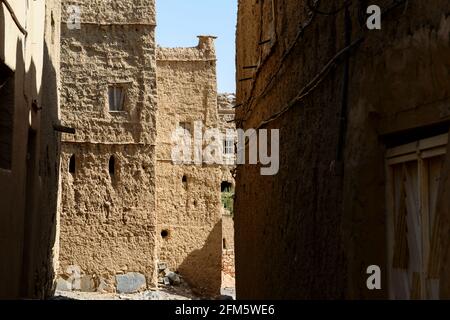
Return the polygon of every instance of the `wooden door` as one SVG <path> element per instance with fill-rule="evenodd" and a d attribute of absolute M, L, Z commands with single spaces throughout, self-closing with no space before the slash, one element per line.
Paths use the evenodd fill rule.
<path fill-rule="evenodd" d="M 440 176 L 443 164 L 448 135 L 446 134 L 401 146 L 388 150 L 387 155 L 387 231 L 389 274 L 389 291 L 391 299 L 437 299 L 439 295 L 439 279 L 434 279 L 429 276 L 428 270 L 430 249 L 436 212 L 436 203 Z"/>

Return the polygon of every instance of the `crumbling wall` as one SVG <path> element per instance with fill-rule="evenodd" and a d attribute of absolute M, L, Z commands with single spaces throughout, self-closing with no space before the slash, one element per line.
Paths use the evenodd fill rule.
<path fill-rule="evenodd" d="M 155 170 L 156 104 L 156 69 L 154 33 L 155 27 L 154 0 L 131 1 L 81 1 L 81 29 L 69 29 L 67 25 L 70 1 L 63 1 L 63 13 L 61 43 L 61 100 L 63 125 L 76 129 L 76 134 L 64 134 L 62 149 L 62 203 L 60 207 L 60 233 L 59 274 L 71 284 L 60 281 L 61 286 L 80 290 L 81 283 L 72 281 L 75 269 L 78 277 L 85 275 L 85 290 L 114 290 L 118 282 L 117 274 L 138 273 L 145 275 L 143 287 L 156 286 L 155 256 L 156 252 Z M 119 85 L 124 88 L 125 96 L 124 109 L 118 112 L 110 112 L 108 104 L 108 89 L 109 85 Z M 73 173 L 69 171 L 69 162 L 74 155 Z"/>
<path fill-rule="evenodd" d="M 222 217 L 222 271 L 226 274 L 231 275 L 229 276 L 235 277 L 235 267 L 234 244 L 234 222 L 232 216 L 228 214 L 223 214 Z"/>
<path fill-rule="evenodd" d="M 376 1 L 383 11 L 382 30 L 369 31 L 366 27 L 367 0 L 349 5 L 348 14 L 334 1 L 321 1 L 319 10 L 310 10 L 305 1 L 239 1 L 237 44 L 237 105 L 242 104 L 237 110 L 238 127 L 246 128 L 280 129 L 280 172 L 274 176 L 261 176 L 258 165 L 238 165 L 235 214 L 237 274 L 237 296 L 241 299 L 266 298 L 386 298 L 388 294 L 386 251 L 384 158 L 386 146 L 405 138 L 403 131 L 447 122 L 448 78 L 444 74 L 448 61 L 444 58 L 448 53 L 448 2 L 442 1 L 431 6 L 425 1 L 404 2 Z M 383 279 L 382 290 L 368 290 L 366 268 L 374 264 L 381 266 Z M 333 14 L 320 14 L 327 11 Z"/>
<path fill-rule="evenodd" d="M 158 48 L 157 57 L 158 86 L 157 163 L 157 202 L 159 246 L 159 261 L 167 263 L 170 270 L 177 271 L 198 291 L 205 294 L 216 295 L 220 294 L 221 276 L 221 245 L 222 241 L 220 188 L 222 175 L 221 166 L 211 165 L 176 165 L 172 163 L 171 152 L 173 147 L 172 134 L 181 123 L 190 123 L 194 134 L 194 121 L 201 121 L 205 129 L 218 127 L 216 75 L 216 61 L 213 37 L 199 37 L 199 45 L 193 48 Z"/>
<path fill-rule="evenodd" d="M 223 131 L 228 130 L 226 129 L 235 130 L 236 128 L 235 121 L 235 112 L 234 108 L 236 104 L 236 98 L 234 93 L 219 93 L 217 99 L 217 105 L 219 116 L 219 128 Z"/>
<path fill-rule="evenodd" d="M 63 0 L 64 6 L 62 12 L 62 22 L 65 23 L 74 21 L 71 17 L 74 12 L 70 7 L 74 5 L 78 7 L 81 14 L 81 21 L 83 24 L 106 25 L 114 24 L 115 25 L 156 25 L 156 15 L 155 0 L 128 0 L 124 1 L 108 0 L 93 0 L 89 1 L 81 0 L 71 1 L 67 0 Z"/>

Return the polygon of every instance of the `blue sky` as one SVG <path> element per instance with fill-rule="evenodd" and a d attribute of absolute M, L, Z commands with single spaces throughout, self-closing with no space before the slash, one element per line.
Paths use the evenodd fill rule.
<path fill-rule="evenodd" d="M 157 28 L 156 35 L 158 45 L 165 47 L 190 47 L 198 45 L 197 35 L 213 35 L 219 37 L 216 41 L 218 82 L 218 92 L 235 92 L 235 35 L 237 4 L 237 0 L 156 0 L 157 8 Z"/>

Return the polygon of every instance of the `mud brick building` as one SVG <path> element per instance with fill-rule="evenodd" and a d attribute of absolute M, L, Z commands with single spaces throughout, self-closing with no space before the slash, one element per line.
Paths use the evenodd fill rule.
<path fill-rule="evenodd" d="M 156 90 L 155 17 L 154 1 L 89 1 L 77 1 L 82 15 L 80 28 L 68 28 L 65 22 L 70 21 L 69 1 L 63 1 L 61 39 L 61 106 L 62 120 L 65 125 L 76 129 L 76 135 L 64 134 L 62 145 L 62 179 L 61 183 L 62 201 L 60 209 L 60 233 L 59 272 L 65 279 L 78 275 L 86 285 L 84 289 L 95 290 L 101 285 L 107 292 L 115 289 L 117 275 L 133 272 L 144 274 L 148 286 L 156 286 L 157 219 L 155 208 L 155 172 L 156 114 L 157 99 Z"/>
<path fill-rule="evenodd" d="M 121 287 L 121 281 L 136 281 L 139 285 L 136 290 L 158 286 L 158 265 L 163 262 L 171 271 L 176 271 L 198 292 L 212 296 L 220 294 L 222 253 L 222 220 L 221 185 L 224 175 L 231 185 L 232 179 L 229 165 L 175 165 L 171 156 L 173 145 L 172 134 L 179 126 L 193 131 L 195 121 L 201 121 L 205 128 L 221 128 L 218 105 L 214 37 L 200 35 L 198 46 L 191 48 L 158 48 L 155 43 L 155 14 L 154 1 L 136 1 L 119 2 L 83 1 L 78 3 L 81 13 L 80 28 L 69 28 L 62 23 L 61 44 L 61 100 L 62 120 L 65 126 L 75 128 L 76 134 L 63 134 L 61 164 L 61 191 L 62 199 L 60 209 L 58 287 L 66 290 L 99 291 L 113 292 Z M 63 21 L 70 21 L 70 0 L 63 3 Z M 226 159 L 232 160 L 232 153 Z M 228 123 L 222 127 L 233 126 Z"/>
<path fill-rule="evenodd" d="M 158 94 L 157 183 L 157 200 L 158 226 L 161 231 L 161 238 L 159 250 L 159 260 L 167 263 L 171 269 L 179 271 L 185 279 L 201 292 L 216 295 L 220 292 L 221 280 L 222 246 L 222 214 L 221 191 L 222 177 L 226 171 L 230 175 L 230 169 L 225 166 L 215 164 L 195 163 L 178 165 L 173 163 L 172 156 L 173 143 L 172 136 L 178 127 L 190 132 L 192 147 L 196 143 L 195 139 L 200 139 L 195 130 L 201 135 L 206 129 L 220 128 L 216 73 L 216 59 L 213 36 L 199 36 L 198 46 L 191 48 L 158 48 L 157 54 Z M 199 121 L 204 128 L 195 127 Z M 190 159 L 194 160 L 194 150 Z M 199 145 L 203 146 L 201 139 Z"/>

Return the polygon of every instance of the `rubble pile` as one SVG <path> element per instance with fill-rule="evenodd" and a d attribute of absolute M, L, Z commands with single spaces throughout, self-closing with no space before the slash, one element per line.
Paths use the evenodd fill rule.
<path fill-rule="evenodd" d="M 171 271 L 168 267 L 166 263 L 162 262 L 158 263 L 158 273 L 159 271 L 158 283 L 165 286 L 177 286 L 181 284 L 182 283 L 182 279 L 180 275 L 175 272 Z"/>

